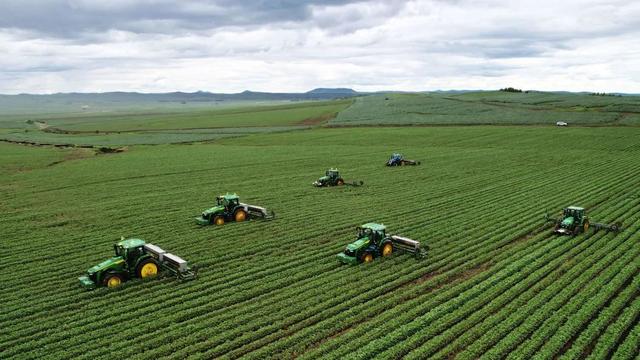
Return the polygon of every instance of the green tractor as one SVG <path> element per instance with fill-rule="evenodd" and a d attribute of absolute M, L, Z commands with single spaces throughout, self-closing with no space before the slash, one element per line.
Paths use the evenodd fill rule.
<path fill-rule="evenodd" d="M 595 231 L 602 230 L 617 232 L 621 231 L 622 229 L 621 223 L 616 223 L 611 225 L 599 223 L 591 223 L 583 207 L 571 206 L 563 209 L 562 216 L 559 218 L 552 218 L 547 215 L 545 215 L 547 222 L 555 222 L 554 233 L 564 235 L 572 235 L 574 236 L 586 232 L 589 228 L 593 228 Z"/>
<path fill-rule="evenodd" d="M 338 169 L 332 168 L 325 172 L 325 176 L 321 177 L 312 184 L 317 187 L 336 186 L 348 185 L 351 186 L 359 186 L 363 185 L 363 181 L 358 181 L 346 182 L 340 175 Z"/>
<path fill-rule="evenodd" d="M 377 257 L 387 257 L 397 250 L 413 253 L 417 259 L 426 255 L 426 249 L 422 248 L 419 241 L 395 235 L 387 236 L 385 225 L 374 223 L 367 223 L 357 227 L 357 237 L 356 241 L 348 245 L 345 250 L 337 255 L 340 262 L 344 264 L 356 264 L 364 262 L 367 263 L 372 261 Z"/>
<path fill-rule="evenodd" d="M 275 213 L 262 207 L 241 203 L 237 194 L 227 194 L 216 197 L 217 205 L 206 210 L 202 213 L 200 217 L 195 218 L 197 224 L 202 225 L 210 225 L 208 224 L 222 225 L 226 222 L 236 221 L 241 222 L 254 218 L 270 220 L 275 218 Z"/>
<path fill-rule="evenodd" d="M 115 256 L 89 269 L 86 275 L 79 277 L 80 284 L 85 288 L 90 290 L 102 286 L 113 288 L 133 278 L 148 278 L 156 276 L 162 271 L 173 274 L 180 280 L 190 280 L 196 277 L 195 271 L 190 268 L 185 260 L 175 255 L 166 252 L 159 247 L 139 239 L 123 239 L 114 245 Z"/>

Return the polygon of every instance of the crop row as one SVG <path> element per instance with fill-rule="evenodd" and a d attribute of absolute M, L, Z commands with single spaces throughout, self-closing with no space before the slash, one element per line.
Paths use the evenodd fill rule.
<path fill-rule="evenodd" d="M 357 320 L 356 319 L 356 321 L 357 321 Z"/>
<path fill-rule="evenodd" d="M 398 312 L 403 315 L 407 315 L 405 320 L 390 317 L 389 321 L 406 324 L 385 336 L 380 340 L 369 344 L 390 352 L 394 351 L 392 356 L 401 356 L 402 353 L 395 352 L 394 347 L 384 343 L 387 339 L 393 344 L 400 346 L 405 344 L 389 335 L 412 330 L 406 327 L 411 324 L 418 329 L 422 329 L 418 335 L 415 331 L 407 348 L 414 348 L 415 344 L 411 344 L 411 342 L 422 343 L 424 337 L 431 338 L 441 331 L 449 328 L 455 324 L 456 319 L 464 319 L 467 323 L 469 314 L 453 309 L 460 309 L 454 302 L 458 301 L 474 310 L 474 301 L 483 304 L 492 300 L 492 296 L 487 294 L 494 293 L 504 295 L 509 294 L 511 290 L 518 289 L 518 280 L 509 281 L 505 278 L 494 283 L 489 280 L 485 286 L 497 286 L 495 291 L 485 289 L 479 290 L 478 294 L 484 294 L 480 299 L 473 296 L 466 296 L 462 292 L 453 303 L 446 304 L 453 307 L 443 309 L 426 306 L 430 311 L 424 320 L 416 316 L 415 309 L 411 312 Z M 561 255 L 549 249 L 544 249 L 540 252 L 532 250 L 529 255 L 511 264 L 517 269 L 517 276 L 524 276 L 528 273 L 520 267 L 524 266 L 537 271 L 542 264 L 548 265 L 549 260 L 557 258 Z M 367 357 L 366 346 L 358 350 L 359 354 Z M 433 323 L 441 323 L 444 328 L 438 329 Z M 508 271 L 501 276 L 509 276 Z M 415 306 L 423 305 L 418 302 Z M 410 337 L 405 334 L 403 338 Z M 378 326 L 371 324 L 378 329 Z M 371 351 L 375 353 L 376 349 Z"/>
<path fill-rule="evenodd" d="M 447 347 L 442 351 L 442 355 L 446 354 L 457 353 L 459 358 L 476 358 L 493 347 L 485 356 L 505 356 L 511 351 L 511 347 L 519 343 L 531 330 L 535 329 L 535 325 L 525 327 L 526 331 L 519 335 L 515 330 L 525 321 L 536 318 L 543 319 L 546 313 L 536 314 L 543 310 L 545 305 L 552 302 L 558 306 L 562 306 L 568 301 L 600 271 L 610 265 L 617 258 L 609 254 L 615 250 L 619 254 L 630 247 L 629 242 L 624 238 L 614 238 L 603 247 L 597 247 L 601 242 L 611 237 L 598 234 L 587 239 L 584 243 L 580 243 L 578 248 L 584 245 L 590 246 L 586 252 L 579 257 L 567 256 L 566 259 L 572 259 L 563 265 L 559 278 L 552 278 L 550 284 L 538 291 L 534 290 L 530 295 L 534 297 L 522 302 L 513 302 L 513 307 L 508 306 L 485 319 L 481 326 L 465 335 L 461 340 Z M 463 343 L 464 339 L 468 339 L 469 343 Z"/>

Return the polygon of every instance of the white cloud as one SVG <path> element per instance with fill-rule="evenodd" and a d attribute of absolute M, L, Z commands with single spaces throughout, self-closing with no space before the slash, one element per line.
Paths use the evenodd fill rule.
<path fill-rule="evenodd" d="M 247 89 L 262 91 L 304 91 L 316 87 L 352 87 L 362 91 L 385 90 L 490 89 L 508 86 L 544 90 L 640 92 L 640 4 L 626 1 L 540 1 L 536 2 L 458 1 L 375 1 L 322 3 L 282 2 L 280 7 L 253 8 L 251 3 L 186 1 L 173 4 L 168 0 L 115 1 L 100 5 L 89 1 L 73 0 L 70 5 L 78 11 L 73 17 L 77 31 L 55 25 L 32 26 L 30 22 L 0 20 L 0 93 L 91 91 L 194 91 L 235 92 Z M 36 6 L 12 9 L 24 19 L 40 18 Z M 101 21 L 91 26 L 92 16 L 101 16 Z M 141 10 L 150 6 L 157 8 L 149 14 Z M 172 6 L 179 15 L 171 15 Z"/>

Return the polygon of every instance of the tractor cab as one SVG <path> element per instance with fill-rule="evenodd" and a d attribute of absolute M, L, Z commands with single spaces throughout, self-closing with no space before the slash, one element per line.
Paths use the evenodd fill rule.
<path fill-rule="evenodd" d="M 139 258 L 145 253 L 144 247 L 145 243 L 143 240 L 137 239 L 126 239 L 114 244 L 114 249 L 116 257 L 122 258 L 126 263 L 129 267 L 134 267 Z"/>
<path fill-rule="evenodd" d="M 386 228 L 383 224 L 373 223 L 367 223 L 357 227 L 357 240 L 347 245 L 343 252 L 337 255 L 340 262 L 346 264 L 355 264 L 363 262 L 371 262 L 375 257 L 388 256 L 393 252 L 394 246 L 394 240 L 408 244 L 413 244 L 415 250 L 419 251 L 419 242 L 416 248 L 415 241 L 410 239 L 394 236 L 387 237 Z M 408 251 L 414 252 L 407 246 Z M 401 246 L 399 243 L 395 246 Z"/>
<path fill-rule="evenodd" d="M 561 227 L 568 228 L 575 224 L 581 224 L 584 216 L 585 211 L 584 208 L 572 206 L 563 209 L 563 215 L 561 223 Z"/>
<path fill-rule="evenodd" d="M 399 153 L 393 153 L 387 164 L 388 165 L 393 165 L 402 161 L 403 159 L 403 155 Z"/>
<path fill-rule="evenodd" d="M 344 180 L 340 176 L 339 170 L 335 168 L 331 168 L 325 171 L 325 175 L 321 177 L 312 184 L 317 187 L 329 186 L 344 185 Z"/>
<path fill-rule="evenodd" d="M 385 235 L 386 228 L 384 225 L 373 223 L 367 223 L 357 228 L 357 239 L 367 238 L 375 244 L 379 243 L 383 239 L 385 238 L 386 234 Z"/>
<path fill-rule="evenodd" d="M 571 217 L 578 222 L 580 222 L 584 216 L 585 211 L 584 208 L 580 207 L 571 206 L 564 209 L 563 210 L 563 219 L 565 219 Z"/>
<path fill-rule="evenodd" d="M 239 198 L 237 194 L 231 194 L 227 193 L 227 194 L 220 196 L 217 197 L 217 204 L 218 206 L 222 206 L 229 211 L 235 209 L 239 204 Z"/>
<path fill-rule="evenodd" d="M 569 234 L 576 235 L 580 232 L 587 230 L 589 226 L 589 222 L 585 214 L 585 209 L 581 207 L 571 206 L 563 209 L 562 218 L 558 220 L 554 232 L 560 234 Z"/>
<path fill-rule="evenodd" d="M 325 172 L 325 176 L 330 179 L 334 179 L 339 178 L 339 171 L 333 167 Z"/>

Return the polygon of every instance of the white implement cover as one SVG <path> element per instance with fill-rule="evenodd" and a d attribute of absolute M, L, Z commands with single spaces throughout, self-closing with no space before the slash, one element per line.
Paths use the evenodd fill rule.
<path fill-rule="evenodd" d="M 275 216 L 274 212 L 268 210 L 264 207 L 257 206 L 244 203 L 240 203 L 241 206 L 243 206 L 250 216 L 256 216 L 264 219 L 267 220 L 273 219 Z"/>
<path fill-rule="evenodd" d="M 420 242 L 412 239 L 395 235 L 392 235 L 391 238 L 393 242 L 397 245 L 401 245 L 397 247 L 404 249 L 403 250 L 412 252 L 418 254 L 420 253 Z"/>
<path fill-rule="evenodd" d="M 160 262 L 164 262 L 164 256 L 167 252 L 155 245 L 151 244 L 145 244 L 144 247 L 147 253 L 151 254 L 152 256 Z"/>
<path fill-rule="evenodd" d="M 188 270 L 188 265 L 187 261 L 174 254 L 168 253 L 159 247 L 155 245 L 151 244 L 145 244 L 144 247 L 147 253 L 148 253 L 159 262 L 181 273 Z"/>
<path fill-rule="evenodd" d="M 174 255 L 170 253 L 165 253 L 163 257 L 164 257 L 165 264 L 166 263 L 180 273 L 185 272 L 188 270 L 187 261 L 183 259 L 176 255 Z"/>

